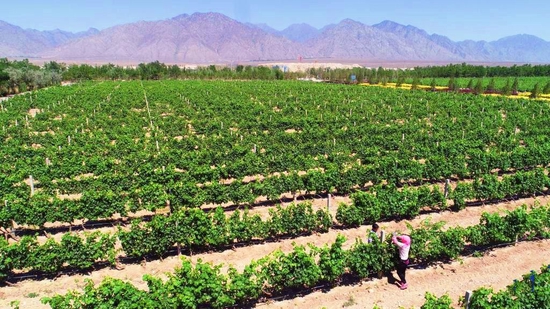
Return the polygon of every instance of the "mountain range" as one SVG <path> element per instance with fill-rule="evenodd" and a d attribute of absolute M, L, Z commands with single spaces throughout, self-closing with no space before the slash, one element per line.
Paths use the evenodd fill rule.
<path fill-rule="evenodd" d="M 385 21 L 371 26 L 349 19 L 318 29 L 307 24 L 294 24 L 281 31 L 272 28 L 265 24 L 242 23 L 218 13 L 195 13 L 180 15 L 170 19 L 154 21 L 142 21 L 114 26 L 101 31 L 91 28 L 86 32 L 73 33 L 59 30 L 45 31 L 26 29 L 0 21 L 0 57 L 29 57 L 47 60 L 113 62 L 147 62 L 156 60 L 168 63 L 217 63 L 257 61 L 295 60 L 299 57 L 306 59 L 340 60 L 439 61 L 525 62 L 550 63 L 550 43 L 535 36 L 523 34 L 506 37 L 493 42 L 468 40 L 456 42 L 444 36 L 427 32 L 414 26 Z"/>

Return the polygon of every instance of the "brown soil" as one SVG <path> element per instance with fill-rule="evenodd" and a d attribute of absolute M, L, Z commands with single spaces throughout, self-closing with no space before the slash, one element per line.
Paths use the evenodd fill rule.
<path fill-rule="evenodd" d="M 283 308 L 312 306 L 316 308 L 340 308 L 352 295 L 358 304 L 355 308 L 370 308 L 372 304 L 378 302 L 385 308 L 397 308 L 399 302 L 407 307 L 414 305 L 418 306 L 422 303 L 424 291 L 432 291 L 439 295 L 448 290 L 455 299 L 467 289 L 474 289 L 487 283 L 498 288 L 511 283 L 513 279 L 530 270 L 538 268 L 546 261 L 546 257 L 550 252 L 550 242 L 520 244 L 516 247 L 496 250 L 497 258 L 491 256 L 482 258 L 465 258 L 463 266 L 458 262 L 424 270 L 409 270 L 411 287 L 408 291 L 403 292 L 383 281 L 370 282 L 363 286 L 339 287 L 325 293 L 318 292 L 304 297 L 282 302 L 267 304 L 268 307 Z M 41 297 L 65 293 L 69 290 L 81 289 L 85 278 L 98 283 L 105 277 L 117 278 L 130 281 L 139 288 L 147 288 L 141 277 L 145 274 L 159 275 L 170 272 L 181 263 L 178 257 L 170 257 L 163 260 L 152 261 L 142 265 L 135 264 L 125 265 L 123 270 L 109 269 L 98 270 L 86 275 L 61 276 L 53 280 L 34 281 L 30 279 L 11 286 L 0 288 L 0 308 L 8 308 L 11 300 L 21 300 L 21 308 L 47 308 L 39 302 Z M 217 264 L 230 264 L 241 270 L 253 259 L 259 259 L 279 248 L 286 252 L 292 250 L 293 244 L 300 245 L 310 243 L 320 246 L 333 242 L 339 232 L 348 238 L 345 247 L 349 248 L 357 237 L 364 238 L 369 228 L 367 225 L 356 229 L 342 230 L 333 230 L 325 234 L 315 235 L 244 247 L 219 252 L 198 254 L 191 257 L 193 261 L 200 259 Z M 513 209 L 523 204 L 531 205 L 535 203 L 535 199 L 522 200 L 469 208 L 457 213 L 447 211 L 435 214 L 421 216 L 408 222 L 416 226 L 429 217 L 434 222 L 445 221 L 454 226 L 469 226 L 478 223 L 482 212 L 500 212 Z M 406 221 L 396 222 L 381 222 L 381 229 L 389 231 L 406 230 Z M 501 274 L 502 265 L 515 265 Z M 545 204 L 549 202 L 550 198 L 538 198 L 538 202 Z M 313 201 L 326 206 L 326 199 Z M 37 293 L 38 297 L 32 298 L 27 295 Z M 522 259 L 514 258 L 521 252 Z M 101 230 L 105 233 L 109 228 Z M 393 295 L 405 296 L 398 298 Z M 61 234 L 54 236 L 59 238 Z"/>
<path fill-rule="evenodd" d="M 30 109 L 28 112 L 29 115 L 34 118 L 36 115 L 37 114 L 41 112 L 41 110 L 40 109 L 32 108 L 34 109 Z"/>

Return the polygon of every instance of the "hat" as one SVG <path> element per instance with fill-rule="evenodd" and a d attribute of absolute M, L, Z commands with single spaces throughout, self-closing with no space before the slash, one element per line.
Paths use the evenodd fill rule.
<path fill-rule="evenodd" d="M 397 236 L 398 239 L 403 243 L 407 245 L 411 245 L 412 240 L 411 240 L 410 236 L 406 235 L 400 235 L 402 236 Z"/>

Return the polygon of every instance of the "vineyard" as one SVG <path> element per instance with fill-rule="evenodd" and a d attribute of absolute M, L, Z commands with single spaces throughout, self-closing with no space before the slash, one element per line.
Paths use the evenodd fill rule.
<path fill-rule="evenodd" d="M 331 287 L 356 283 L 393 269 L 395 250 L 387 239 L 371 244 L 337 235 L 339 231 L 354 230 L 373 223 L 407 220 L 451 210 L 459 212 L 471 207 L 546 195 L 550 187 L 550 129 L 546 124 L 550 109 L 546 101 L 340 85 L 312 84 L 290 81 L 162 81 L 90 82 L 51 88 L 18 96 L 1 103 L 0 114 L 2 147 L 0 169 L 0 229 L 5 237 L 0 240 L 0 281 L 9 285 L 107 269 L 121 269 L 132 264 L 159 261 L 178 255 L 191 256 L 269 243 L 276 246 L 281 241 L 334 233 L 333 242 L 322 245 L 297 245 L 292 249 L 254 257 L 244 268 L 218 263 L 211 264 L 183 257 L 179 268 L 166 277 L 146 273 L 143 286 L 116 279 L 87 283 L 83 291 L 43 299 L 53 308 L 97 307 L 101 304 L 122 308 L 177 308 L 251 306 L 276 297 L 309 293 L 319 286 Z M 500 246 L 550 238 L 550 219 L 548 206 L 524 206 L 504 214 L 484 213 L 476 226 L 447 226 L 439 222 L 426 222 L 406 228 L 415 240 L 411 254 L 417 265 L 430 265 Z M 307 201 L 331 199 L 331 195 L 349 197 L 349 202 L 323 206 Z"/>
<path fill-rule="evenodd" d="M 548 77 L 518 77 L 518 91 L 523 92 L 530 92 L 537 83 L 543 88 L 550 80 Z M 497 89 L 501 89 L 505 87 L 506 83 L 512 84 L 515 78 L 509 77 L 498 77 L 494 78 L 488 77 L 482 79 L 482 84 L 484 88 L 487 88 L 491 82 L 491 80 L 494 80 L 494 87 Z M 456 78 L 456 82 L 460 88 L 466 88 L 471 80 L 475 86 L 477 79 L 473 78 Z M 436 85 L 446 87 L 449 83 L 450 78 L 435 78 Z M 432 82 L 432 78 L 420 78 L 420 84 L 424 85 L 428 85 Z M 408 79 L 404 80 L 408 83 L 412 83 L 413 79 Z"/>
<path fill-rule="evenodd" d="M 506 289 L 495 293 L 492 288 L 479 288 L 473 292 L 467 302 L 469 307 L 473 309 L 498 308 L 544 308 L 548 307 L 548 299 L 550 291 L 547 288 L 550 283 L 550 265 L 542 267 L 539 273 L 532 270 L 531 273 L 523 275 L 522 281 L 515 279 L 513 284 L 509 285 Z M 451 299 L 447 296 L 443 296 L 438 298 L 428 292 L 426 295 L 426 303 L 421 307 L 422 309 L 439 308 L 451 308 Z M 466 299 L 461 301 L 465 303 Z"/>

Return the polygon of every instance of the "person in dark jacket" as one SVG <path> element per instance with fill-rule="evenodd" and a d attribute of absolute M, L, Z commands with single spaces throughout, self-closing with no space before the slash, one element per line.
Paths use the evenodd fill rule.
<path fill-rule="evenodd" d="M 368 232 L 368 243 L 372 243 L 374 240 L 374 238 L 379 238 L 379 234 L 378 233 L 379 229 L 379 225 L 376 223 L 375 222 L 372 226 L 372 230 Z"/>

